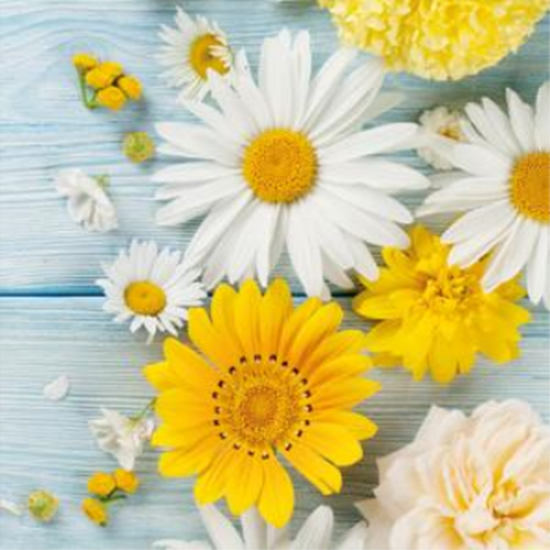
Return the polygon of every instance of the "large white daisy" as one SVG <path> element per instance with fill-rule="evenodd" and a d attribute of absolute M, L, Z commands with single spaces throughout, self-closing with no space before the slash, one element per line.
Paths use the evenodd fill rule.
<path fill-rule="evenodd" d="M 166 248 L 159 252 L 155 242 L 139 242 L 135 239 L 131 244 L 129 251 L 122 250 L 113 264 L 102 266 L 107 278 L 98 280 L 97 284 L 105 290 L 106 300 L 102 309 L 116 315 L 114 321 L 121 323 L 131 319 L 130 332 L 136 332 L 143 326 L 149 334 L 151 341 L 157 332 L 167 332 L 177 336 L 177 328 L 181 328 L 187 319 L 187 308 L 201 305 L 206 295 L 201 283 L 197 281 L 199 274 L 198 269 L 191 269 L 182 261 L 180 252 Z"/>
<path fill-rule="evenodd" d="M 160 38 L 164 43 L 157 57 L 160 64 L 168 69 L 162 74 L 169 86 L 182 89 L 179 99 L 195 99 L 202 100 L 209 92 L 208 72 L 213 71 L 228 79 L 232 78 L 233 64 L 233 55 L 228 43 L 226 35 L 216 22 L 212 22 L 201 16 L 194 18 L 178 7 L 175 19 L 176 28 L 164 25 L 161 27 Z"/>
<path fill-rule="evenodd" d="M 157 220 L 160 225 L 180 224 L 203 214 L 208 214 L 188 247 L 186 259 L 205 268 L 204 281 L 211 288 L 226 275 L 232 283 L 257 275 L 263 286 L 286 245 L 294 268 L 308 295 L 326 295 L 325 278 L 344 289 L 354 286 L 347 273 L 352 269 L 372 280 L 378 276 L 378 269 L 366 244 L 408 247 L 408 237 L 397 224 L 411 222 L 411 216 L 407 209 L 389 195 L 400 190 L 420 189 L 428 185 L 427 179 L 415 170 L 376 155 L 414 146 L 418 126 L 410 123 L 392 124 L 360 131 L 361 124 L 392 105 L 391 100 L 375 100 L 382 84 L 384 72 L 380 60 L 367 60 L 345 77 L 355 55 L 352 50 L 340 50 L 328 60 L 317 74 L 313 76 L 309 34 L 301 31 L 294 39 L 287 30 L 263 42 L 257 85 L 248 70 L 243 70 L 233 87 L 211 72 L 212 93 L 218 108 L 187 101 L 186 107 L 204 122 L 205 126 L 175 123 L 157 124 L 158 133 L 167 141 L 159 150 L 176 158 L 191 160 L 163 169 L 155 175 L 155 181 L 168 184 L 157 193 L 157 199 L 171 201 L 158 212 Z"/>
<path fill-rule="evenodd" d="M 489 292 L 516 275 L 526 266 L 528 291 L 531 301 L 536 304 L 542 300 L 550 308 L 549 248 L 550 240 L 550 85 L 547 81 L 539 90 L 535 108 L 523 102 L 515 92 L 507 90 L 508 115 L 504 113 L 494 102 L 486 98 L 480 104 L 470 104 L 465 108 L 469 119 L 462 127 L 469 143 L 455 145 L 442 152 L 458 171 L 452 174 L 443 188 L 427 198 L 419 213 L 423 215 L 448 212 L 467 212 L 443 234 L 443 240 L 454 245 L 448 260 L 462 267 L 471 265 L 488 253 L 492 253 L 483 281 L 484 288 Z"/>
<path fill-rule="evenodd" d="M 292 549 L 309 550 L 359 550 L 364 548 L 367 534 L 367 529 L 364 522 L 359 522 L 338 540 L 333 542 L 334 516 L 330 506 L 320 506 L 309 516 L 294 538 L 290 539 L 286 528 L 277 529 L 268 524 L 254 507 L 242 514 L 241 518 L 243 537 L 225 516 L 213 505 L 208 505 L 200 508 L 201 517 L 213 545 L 201 541 L 186 542 L 172 539 L 160 540 L 153 544 L 153 550 L 212 550 L 212 545 L 215 550 L 288 550 Z"/>

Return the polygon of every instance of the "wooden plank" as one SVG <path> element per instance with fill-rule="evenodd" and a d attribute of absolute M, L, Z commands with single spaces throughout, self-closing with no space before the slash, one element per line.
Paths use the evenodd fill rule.
<path fill-rule="evenodd" d="M 87 3 L 64 0 L 3 0 L 1 9 L 0 106 L 1 181 L 0 234 L 7 236 L 0 244 L 0 292 L 4 294 L 92 294 L 98 292 L 93 283 L 99 272 L 99 263 L 111 257 L 133 237 L 157 239 L 160 243 L 185 248 L 198 223 L 163 230 L 154 225 L 155 204 L 152 199 L 156 187 L 149 181 L 151 173 L 162 161 L 143 167 L 131 166 L 120 153 L 120 142 L 125 132 L 140 129 L 151 131 L 155 120 L 188 120 L 188 115 L 174 104 L 175 93 L 165 87 L 159 78 L 160 69 L 152 57 L 158 46 L 157 34 L 160 24 L 172 22 L 175 3 L 156 0 L 99 0 Z M 457 83 L 435 83 L 404 75 L 389 75 L 386 89 L 398 89 L 406 95 L 407 101 L 380 121 L 416 120 L 421 110 L 439 103 L 460 105 L 487 93 L 502 101 L 505 86 L 512 86 L 531 100 L 541 82 L 548 78 L 548 52 L 549 26 L 546 18 L 526 46 L 493 69 Z M 279 4 L 265 0 L 188 0 L 184 5 L 193 13 L 202 13 L 218 20 L 227 31 L 235 47 L 246 47 L 255 67 L 261 40 L 284 26 L 294 29 L 308 28 L 312 34 L 317 67 L 336 47 L 336 37 L 327 15 L 309 2 Z M 103 56 L 119 60 L 144 81 L 147 98 L 145 103 L 117 114 L 86 111 L 80 104 L 70 59 L 73 52 L 90 49 Z M 107 235 L 90 235 L 73 224 L 66 214 L 63 200 L 56 195 L 52 180 L 59 169 L 78 166 L 91 173 L 109 173 L 112 177 L 112 195 L 120 214 L 120 231 Z M 413 154 L 400 156 L 404 161 L 418 167 L 424 166 Z M 300 291 L 285 261 L 279 272 L 290 276 L 294 289 Z M 405 201 L 412 206 L 419 203 L 420 196 L 412 196 Z"/>
<path fill-rule="evenodd" d="M 86 479 L 93 471 L 114 468 L 114 461 L 97 449 L 87 428 L 87 422 L 97 416 L 99 407 L 111 407 L 130 413 L 139 410 L 153 393 L 139 373 L 143 365 L 160 357 L 160 345 L 146 346 L 143 341 L 129 334 L 125 327 L 110 324 L 109 317 L 102 312 L 100 298 L 3 298 L 0 302 L 0 459 L 1 498 L 20 500 L 34 488 L 48 488 L 58 495 L 62 503 L 59 518 L 53 525 L 38 525 L 27 518 L 21 519 L 0 513 L 0 547 L 11 550 L 146 550 L 154 540 L 167 537 L 186 539 L 203 538 L 204 534 L 192 500 L 191 481 L 161 479 L 155 472 L 157 455 L 150 449 L 139 463 L 138 470 L 143 481 L 141 492 L 113 511 L 113 524 L 104 530 L 87 523 L 78 510 L 79 501 L 85 496 Z M 411 439 L 432 404 L 469 410 L 488 399 L 525 398 L 548 420 L 550 416 L 548 397 L 549 384 L 548 313 L 536 312 L 534 321 L 525 331 L 522 358 L 507 366 L 499 368 L 481 360 L 471 376 L 460 379 L 450 387 L 441 387 L 429 381 L 414 384 L 403 371 L 372 371 L 368 376 L 382 380 L 383 391 L 361 408 L 380 426 L 379 436 L 365 445 L 366 460 L 346 471 L 344 494 L 324 499 L 299 478 L 297 482 L 296 526 L 316 505 L 324 502 L 334 506 L 341 530 L 359 519 L 352 506 L 353 502 L 368 495 L 376 483 L 374 457 L 391 452 Z M 43 386 L 61 374 L 67 374 L 73 383 L 70 394 L 63 402 L 53 403 L 42 398 Z M 349 300 L 341 300 L 346 312 L 345 326 L 364 329 L 367 325 L 349 310 Z"/>

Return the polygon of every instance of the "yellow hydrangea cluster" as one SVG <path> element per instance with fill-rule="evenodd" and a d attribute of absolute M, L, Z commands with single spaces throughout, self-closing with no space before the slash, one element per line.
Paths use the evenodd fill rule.
<path fill-rule="evenodd" d="M 515 52 L 532 32 L 535 25 L 550 7 L 550 0 L 322 0 L 318 3 L 329 10 L 338 29 L 343 42 L 381 56 L 391 70 L 403 70 L 425 78 L 437 80 L 457 80 L 477 73 L 496 64 L 511 52 Z"/>
<path fill-rule="evenodd" d="M 138 101 L 142 98 L 142 87 L 140 82 L 136 77 L 125 74 L 121 64 L 110 61 L 100 62 L 95 56 L 85 53 L 78 53 L 73 58 L 73 64 L 77 70 L 79 77 L 79 81 L 83 102 L 87 108 L 105 107 L 112 110 L 120 110 L 129 100 Z M 89 90 L 93 91 L 90 97 Z"/>
<path fill-rule="evenodd" d="M 135 493 L 139 486 L 139 480 L 135 473 L 121 469 L 117 469 L 112 473 L 96 472 L 89 479 L 87 485 L 88 492 L 95 496 L 83 499 L 81 507 L 83 512 L 89 520 L 101 526 L 106 526 L 109 520 L 108 510 L 108 506 L 114 502 L 126 498 L 127 494 L 131 494 Z"/>

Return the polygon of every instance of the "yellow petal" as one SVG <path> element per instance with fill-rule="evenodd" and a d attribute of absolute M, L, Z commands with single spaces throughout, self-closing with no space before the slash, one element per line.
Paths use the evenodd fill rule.
<path fill-rule="evenodd" d="M 228 478 L 228 471 L 230 471 L 232 462 L 235 458 L 235 451 L 229 443 L 225 443 L 218 454 L 211 463 L 209 467 L 200 474 L 194 488 L 195 497 L 199 505 L 203 505 L 212 503 L 220 499 L 226 494 L 226 490 Z"/>
<path fill-rule="evenodd" d="M 231 512 L 235 515 L 239 516 L 245 511 L 257 502 L 264 483 L 264 471 L 261 458 L 257 456 L 252 457 L 244 450 L 235 451 L 235 458 L 231 465 L 231 469 L 228 474 L 226 497 Z"/>
<path fill-rule="evenodd" d="M 441 384 L 448 384 L 454 379 L 458 371 L 458 360 L 452 343 L 440 337 L 436 337 L 433 342 L 428 357 L 429 365 L 432 376 L 435 381 Z"/>
<path fill-rule="evenodd" d="M 178 378 L 172 371 L 167 361 L 157 363 L 148 365 L 143 370 L 143 374 L 152 386 L 159 391 L 165 391 L 177 387 L 179 382 Z"/>
<path fill-rule="evenodd" d="M 375 436 L 379 428 L 368 418 L 359 414 L 350 411 L 330 410 L 329 411 L 323 412 L 316 416 L 320 421 L 335 424 L 339 424 L 347 429 L 359 440 L 369 439 Z"/>
<path fill-rule="evenodd" d="M 361 316 L 373 319 L 395 319 L 401 317 L 401 310 L 395 306 L 395 302 L 391 298 L 392 294 L 377 296 L 369 296 L 362 293 L 353 300 L 352 306 L 354 311 Z"/>
<path fill-rule="evenodd" d="M 350 409 L 359 403 L 375 394 L 380 390 L 381 386 L 379 382 L 365 379 L 346 379 L 332 385 L 326 384 L 312 393 L 312 402 L 314 410 L 337 409 L 348 408 Z"/>
<path fill-rule="evenodd" d="M 200 472 L 204 470 L 209 466 L 216 455 L 220 446 L 219 439 L 214 436 L 207 436 L 192 447 L 188 449 L 178 449 L 171 451 L 164 452 L 159 459 L 159 472 L 166 477 L 186 477 Z"/>
<path fill-rule="evenodd" d="M 401 320 L 392 320 L 390 321 L 384 321 L 375 326 L 366 336 L 365 341 L 367 347 L 370 351 L 377 352 L 384 352 L 389 351 L 393 348 L 394 339 L 397 337 L 402 325 Z"/>
<path fill-rule="evenodd" d="M 368 356 L 355 354 L 353 355 L 345 355 L 322 364 L 314 371 L 308 375 L 308 379 L 313 387 L 320 386 L 327 383 L 330 384 L 345 378 L 356 377 L 370 369 L 373 365 L 372 361 Z"/>
<path fill-rule="evenodd" d="M 208 388 L 205 384 L 204 392 L 197 393 L 181 388 L 171 389 L 159 395 L 155 403 L 155 411 L 163 421 L 176 426 L 182 425 L 184 428 L 188 423 L 190 418 L 195 418 L 212 419 L 214 413 L 209 398 Z"/>
<path fill-rule="evenodd" d="M 243 351 L 238 340 L 235 329 L 235 304 L 237 293 L 234 288 L 226 284 L 222 284 L 217 287 L 212 299 L 211 308 L 211 316 L 214 327 L 223 338 L 224 345 L 228 346 L 235 358 L 234 362 L 243 355 Z"/>
<path fill-rule="evenodd" d="M 264 475 L 265 482 L 259 499 L 258 508 L 261 515 L 269 524 L 276 528 L 282 528 L 287 524 L 292 516 L 294 505 L 294 491 L 291 479 L 286 471 L 275 457 L 271 457 L 267 460 L 263 461 Z"/>
<path fill-rule="evenodd" d="M 261 349 L 264 356 L 268 357 L 277 353 L 283 327 L 292 311 L 292 297 L 287 283 L 283 279 L 278 279 L 271 284 L 261 302 L 260 311 L 260 329 Z"/>
<path fill-rule="evenodd" d="M 292 312 L 283 328 L 278 353 L 279 358 L 286 361 L 290 347 L 297 335 L 300 329 L 312 315 L 322 307 L 322 303 L 320 299 L 316 298 L 309 298 Z"/>
<path fill-rule="evenodd" d="M 340 426 L 316 420 L 304 433 L 301 439 L 302 443 L 308 446 L 314 451 L 338 466 L 348 466 L 356 463 L 362 458 L 363 454 L 362 447 L 348 430 Z"/>
<path fill-rule="evenodd" d="M 235 329 L 244 353 L 251 363 L 254 359 L 254 355 L 258 353 L 260 349 L 259 320 L 261 296 L 260 290 L 255 282 L 251 280 L 247 280 L 241 287 L 239 292 L 235 300 Z"/>
<path fill-rule="evenodd" d="M 302 327 L 293 342 L 289 350 L 288 359 L 292 365 L 301 365 L 304 361 L 320 344 L 325 339 L 337 330 L 343 319 L 343 312 L 340 306 L 334 302 L 324 306 L 315 313 Z"/>
<path fill-rule="evenodd" d="M 173 338 L 167 338 L 164 343 L 164 352 L 170 366 L 171 370 L 177 378 L 180 386 L 188 387 L 193 390 L 197 389 L 200 390 L 204 388 L 205 384 L 215 384 L 219 377 L 213 369 L 194 351 Z"/>
<path fill-rule="evenodd" d="M 340 492 L 342 485 L 342 477 L 340 471 L 335 467 L 309 448 L 296 442 L 290 450 L 280 449 L 280 451 L 285 457 L 294 467 L 299 472 L 311 483 L 318 488 L 323 495 L 328 495 Z"/>

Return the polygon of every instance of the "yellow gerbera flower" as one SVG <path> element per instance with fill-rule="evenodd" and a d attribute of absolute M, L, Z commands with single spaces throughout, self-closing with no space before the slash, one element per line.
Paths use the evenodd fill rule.
<path fill-rule="evenodd" d="M 429 233 L 425 228 L 418 226 L 411 231 L 411 248 L 405 251 L 389 248 L 382 250 L 387 268 L 382 268 L 379 280 L 374 283 L 361 278 L 367 289 L 355 298 L 353 308 L 359 314 L 365 317 L 382 321 L 369 332 L 366 339 L 367 348 L 376 354 L 375 363 L 385 366 L 401 364 L 419 381 L 428 370 L 439 383 L 450 383 L 457 374 L 465 374 L 471 370 L 478 352 L 501 364 L 518 357 L 519 326 L 530 321 L 530 312 L 513 303 L 526 294 L 516 280 L 511 280 L 490 293 L 484 293 L 481 283 L 486 262 L 479 262 L 465 269 L 447 265 L 449 247 L 442 244 L 439 237 Z"/>
<path fill-rule="evenodd" d="M 220 285 L 213 296 L 210 317 L 205 309 L 191 309 L 189 315 L 189 337 L 206 358 L 174 339 L 165 340 L 165 362 L 145 367 L 146 377 L 161 393 L 154 406 L 163 423 L 153 435 L 152 444 L 171 448 L 160 459 L 159 470 L 165 476 L 199 476 L 194 491 L 198 503 L 204 505 L 225 497 L 233 514 L 239 515 L 255 504 L 267 522 L 277 527 L 284 526 L 291 516 L 294 504 L 294 493 L 291 479 L 279 460 L 281 455 L 325 495 L 340 491 L 342 483 L 339 467 L 354 464 L 363 457 L 359 441 L 374 436 L 377 428 L 370 420 L 351 411 L 354 406 L 378 391 L 380 384 L 359 377 L 372 365 L 370 359 L 361 354 L 365 337 L 358 331 L 337 331 L 344 313 L 336 303 L 324 305 L 316 298 L 309 299 L 294 310 L 288 284 L 277 279 L 263 296 L 254 281 L 246 281 L 238 292 L 227 285 Z"/>
<path fill-rule="evenodd" d="M 516 51 L 533 31 L 535 25 L 543 16 L 550 6 L 549 0 L 337 0 L 319 0 L 319 4 L 330 11 L 343 41 L 348 44 L 382 56 L 390 69 L 407 71 L 422 77 L 439 80 L 460 79 L 494 65 L 509 54 Z"/>

